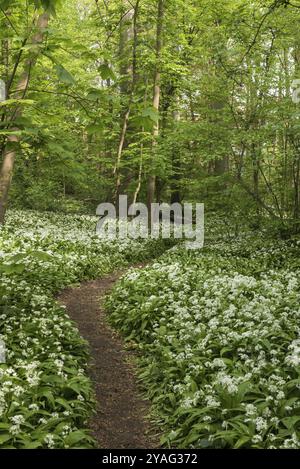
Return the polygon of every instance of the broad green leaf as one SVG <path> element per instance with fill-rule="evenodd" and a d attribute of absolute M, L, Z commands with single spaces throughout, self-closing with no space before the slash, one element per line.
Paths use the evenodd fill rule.
<path fill-rule="evenodd" d="M 104 64 L 103 64 L 98 67 L 98 69 L 99 71 L 102 79 L 105 80 L 109 79 L 114 80 L 116 79 L 115 75 L 111 68 L 108 65 Z"/>
<path fill-rule="evenodd" d="M 69 85 L 73 85 L 76 83 L 74 78 L 73 77 L 62 65 L 58 64 L 55 67 L 56 72 L 59 80 L 64 83 Z"/>

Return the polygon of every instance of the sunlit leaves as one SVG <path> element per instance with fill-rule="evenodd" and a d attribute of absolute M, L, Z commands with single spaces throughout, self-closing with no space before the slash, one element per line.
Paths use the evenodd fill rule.
<path fill-rule="evenodd" d="M 132 121 L 135 127 L 143 128 L 148 131 L 152 131 L 151 130 L 155 124 L 157 124 L 159 118 L 159 114 L 156 109 L 152 107 L 148 107 L 144 109 L 143 109 L 141 113 L 133 117 Z"/>

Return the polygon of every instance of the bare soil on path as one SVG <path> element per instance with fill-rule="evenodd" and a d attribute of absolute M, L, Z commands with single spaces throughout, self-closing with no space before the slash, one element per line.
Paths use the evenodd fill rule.
<path fill-rule="evenodd" d="M 107 322 L 105 310 L 103 305 L 105 296 L 109 293 L 115 283 L 124 272 L 117 272 L 101 279 L 85 282 L 78 287 L 65 289 L 59 296 L 58 300 L 66 306 L 69 316 L 77 323 L 80 333 L 89 343 L 92 358 L 89 369 L 89 373 L 94 385 L 97 402 L 97 414 L 91 419 L 90 427 L 99 447 L 110 449 L 143 448 L 150 449 L 159 447 L 159 437 L 154 435 L 155 432 L 148 417 L 150 410 L 150 404 L 141 397 L 132 358 L 132 352 L 125 351 L 123 341 L 117 333 L 111 329 Z"/>

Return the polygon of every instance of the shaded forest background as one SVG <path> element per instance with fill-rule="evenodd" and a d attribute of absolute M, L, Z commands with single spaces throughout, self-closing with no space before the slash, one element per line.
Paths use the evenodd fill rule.
<path fill-rule="evenodd" d="M 0 77 L 6 84 L 6 94 L 0 105 L 0 141 L 1 161 L 0 186 L 0 222 L 4 220 L 7 207 L 87 213 L 93 213 L 100 202 L 117 200 L 119 194 L 127 194 L 130 202 L 204 202 L 207 210 L 216 211 L 237 228 L 246 220 L 254 227 L 260 227 L 266 219 L 273 230 L 285 235 L 300 230 L 300 104 L 295 80 L 300 79 L 300 2 L 294 1 L 189 0 L 130 0 L 14 1 L 0 0 Z"/>

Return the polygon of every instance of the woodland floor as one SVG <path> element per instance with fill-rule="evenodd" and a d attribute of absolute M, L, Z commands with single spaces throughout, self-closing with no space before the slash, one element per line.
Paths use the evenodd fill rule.
<path fill-rule="evenodd" d="M 150 410 L 150 404 L 141 397 L 132 358 L 134 354 L 125 350 L 123 341 L 120 337 L 107 323 L 105 310 L 103 305 L 104 299 L 123 272 L 117 272 L 109 276 L 96 280 L 82 283 L 78 288 L 68 288 L 60 294 L 59 301 L 66 305 L 68 314 L 78 325 L 81 335 L 89 342 L 92 359 L 90 364 L 89 373 L 95 388 L 97 403 L 97 411 L 95 416 L 91 419 L 90 426 L 92 433 L 98 444 L 99 448 L 115 449 L 136 448 L 159 448 L 159 438 L 155 433 L 152 425 L 148 418 Z"/>

